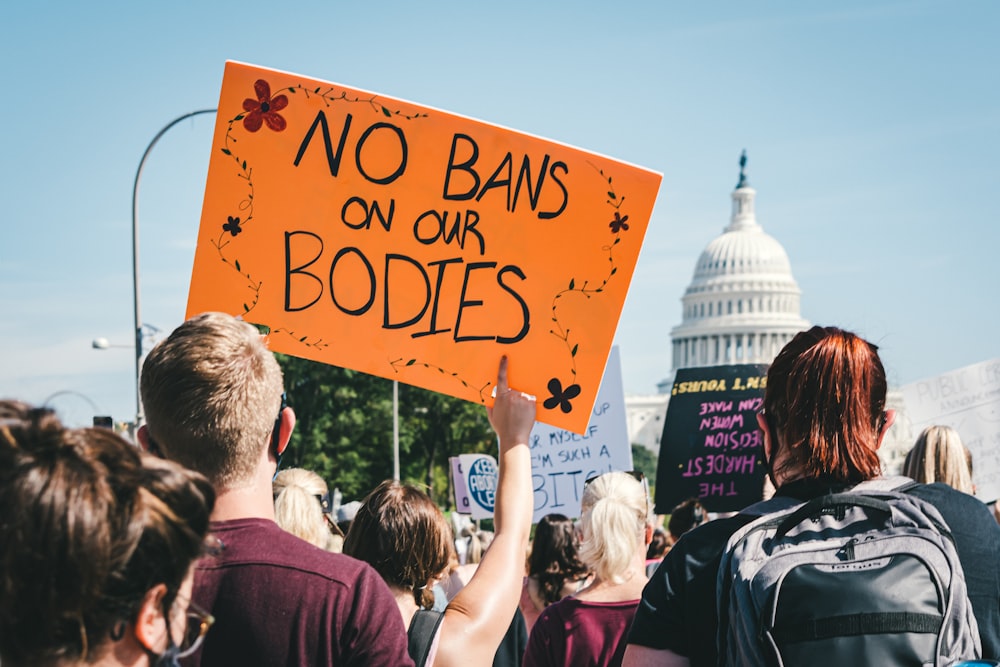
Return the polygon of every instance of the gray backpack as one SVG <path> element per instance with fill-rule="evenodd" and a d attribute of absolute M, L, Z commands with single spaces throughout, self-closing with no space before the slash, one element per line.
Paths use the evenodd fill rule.
<path fill-rule="evenodd" d="M 873 480 L 860 484 L 847 493 L 832 494 L 804 503 L 783 496 L 751 506 L 741 513 L 758 516 L 730 537 L 718 572 L 719 658 L 721 665 L 840 667 L 859 665 L 900 666 L 944 665 L 981 655 L 979 632 L 968 597 L 963 571 L 947 524 L 934 506 L 902 491 L 916 483 L 899 477 Z"/>

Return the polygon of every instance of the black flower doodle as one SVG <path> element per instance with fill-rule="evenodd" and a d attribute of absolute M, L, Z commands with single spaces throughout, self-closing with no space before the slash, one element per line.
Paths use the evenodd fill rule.
<path fill-rule="evenodd" d="M 572 407 L 571 400 L 578 396 L 581 392 L 581 388 L 579 384 L 572 384 L 563 389 L 561 381 L 557 378 L 552 378 L 548 383 L 548 389 L 552 395 L 544 401 L 543 406 L 547 409 L 552 410 L 558 406 L 564 414 L 572 411 Z"/>
<path fill-rule="evenodd" d="M 228 218 L 228 222 L 223 224 L 223 228 L 224 232 L 227 231 L 234 237 L 238 235 L 242 230 L 240 226 L 240 217 L 227 216 Z"/>
<path fill-rule="evenodd" d="M 559 309 L 565 297 L 599 298 L 606 290 L 619 270 L 615 255 L 615 251 L 623 241 L 622 232 L 629 230 L 628 215 L 622 215 L 621 211 L 626 199 L 613 185 L 612 177 L 591 162 L 591 165 L 606 182 L 606 203 L 613 208 L 614 217 L 608 225 L 614 237 L 612 243 L 601 245 L 600 250 L 606 254 L 608 273 L 601 279 L 587 279 L 580 281 L 575 277 L 570 278 L 568 287 L 557 292 L 552 299 L 550 319 L 552 323 L 549 333 L 562 341 L 570 357 L 570 365 L 571 381 L 577 379 L 577 356 L 581 346 L 576 337 L 571 339 L 571 329 L 567 324 Z M 572 408 L 570 400 L 580 394 L 579 385 L 571 384 L 563 393 L 558 379 L 554 378 L 548 385 L 554 396 L 543 403 L 544 408 L 551 410 L 558 406 L 567 414 Z"/>
<path fill-rule="evenodd" d="M 610 222 L 609 226 L 612 232 L 616 234 L 629 229 L 629 225 L 627 223 L 628 215 L 623 216 L 616 210 L 614 214 L 614 219 Z"/>

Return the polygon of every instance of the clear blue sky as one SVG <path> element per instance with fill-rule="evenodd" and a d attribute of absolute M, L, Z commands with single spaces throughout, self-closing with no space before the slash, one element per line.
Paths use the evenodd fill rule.
<path fill-rule="evenodd" d="M 796 2 L 457 2 L 180 2 L 24 2 L 5 7 L 0 42 L 5 67 L 3 101 L 0 105 L 2 221 L 0 264 L 0 395 L 39 403 L 49 397 L 69 421 L 88 422 L 93 408 L 123 421 L 134 416 L 133 353 L 127 349 L 92 350 L 90 341 L 99 336 L 124 345 L 132 340 L 131 191 L 141 152 L 161 127 L 186 112 L 216 106 L 225 59 L 241 60 L 399 97 L 564 142 L 660 171 L 665 177 L 618 331 L 626 393 L 650 393 L 670 369 L 669 330 L 681 320 L 680 300 L 702 248 L 727 225 L 741 149 L 748 150 L 750 179 L 757 191 L 757 220 L 787 249 L 802 295 L 802 315 L 813 322 L 852 328 L 880 345 L 893 384 L 907 383 L 999 355 L 1000 125 L 1000 4 L 988 0 Z M 167 332 L 183 319 L 214 118 L 203 115 L 172 128 L 156 146 L 144 170 L 139 200 L 142 319 Z"/>

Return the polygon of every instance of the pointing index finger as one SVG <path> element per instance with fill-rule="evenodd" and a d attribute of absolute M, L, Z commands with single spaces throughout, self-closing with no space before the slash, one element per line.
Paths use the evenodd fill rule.
<path fill-rule="evenodd" d="M 506 355 L 503 355 L 500 361 L 497 380 L 497 389 L 498 395 L 509 390 L 507 373 L 508 371 L 508 359 Z"/>

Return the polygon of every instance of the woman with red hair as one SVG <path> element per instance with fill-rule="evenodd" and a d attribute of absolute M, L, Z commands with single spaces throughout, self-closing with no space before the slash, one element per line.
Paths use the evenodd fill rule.
<path fill-rule="evenodd" d="M 764 434 L 764 453 L 777 495 L 803 501 L 845 491 L 859 483 L 882 475 L 877 451 L 896 415 L 886 408 L 887 379 L 875 345 L 839 328 L 817 326 L 796 335 L 781 351 L 768 370 L 764 407 L 757 419 Z M 670 551 L 645 589 L 630 632 L 624 667 L 717 665 L 717 630 L 716 591 L 718 567 L 730 536 L 756 517 L 747 513 L 712 521 L 691 531 Z M 979 628 L 984 658 L 1000 658 L 1000 530 L 984 504 L 943 484 L 917 485 L 906 492 L 935 506 L 950 527 L 965 574 L 970 599 Z"/>

